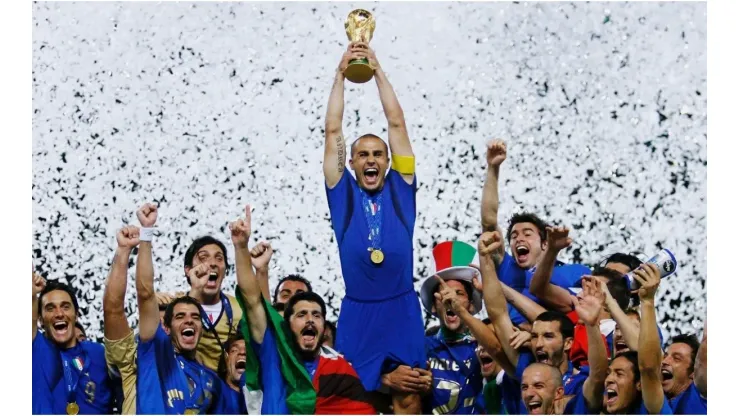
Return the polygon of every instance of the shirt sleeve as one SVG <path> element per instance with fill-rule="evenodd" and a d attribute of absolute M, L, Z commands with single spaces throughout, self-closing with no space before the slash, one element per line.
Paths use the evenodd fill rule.
<path fill-rule="evenodd" d="M 403 215 L 407 220 L 408 231 L 412 236 L 415 225 L 416 213 L 416 202 L 417 180 L 415 175 L 411 184 L 408 184 L 404 179 L 402 175 L 396 171 L 391 169 L 386 178 L 389 182 L 392 182 L 392 186 L 399 200 L 399 205 L 403 211 Z"/>
<path fill-rule="evenodd" d="M 340 243 L 346 230 L 344 229 L 348 223 L 348 216 L 351 215 L 352 199 L 353 198 L 352 185 L 353 178 L 348 169 L 345 169 L 338 183 L 331 189 L 325 184 L 326 193 L 329 207 L 332 226 L 338 241 Z"/>
<path fill-rule="evenodd" d="M 672 408 L 670 407 L 668 399 L 664 396 L 663 404 L 658 414 L 663 415 L 674 415 Z M 637 414 L 642 415 L 648 415 L 650 414 L 646 408 L 645 403 L 644 405 L 644 400 L 641 400 L 639 410 Z"/>

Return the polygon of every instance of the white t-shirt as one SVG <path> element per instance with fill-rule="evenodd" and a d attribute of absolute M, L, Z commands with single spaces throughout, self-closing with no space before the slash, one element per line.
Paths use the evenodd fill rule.
<path fill-rule="evenodd" d="M 221 313 L 222 309 L 222 303 L 220 301 L 213 305 L 202 304 L 202 307 L 207 316 L 212 324 L 218 319 Z"/>

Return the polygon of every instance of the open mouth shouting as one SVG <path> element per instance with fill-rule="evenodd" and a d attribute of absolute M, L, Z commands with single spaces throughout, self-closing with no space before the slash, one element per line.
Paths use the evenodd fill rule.
<path fill-rule="evenodd" d="M 607 401 L 607 406 L 611 405 L 615 405 L 618 399 L 618 395 L 617 391 L 611 388 L 607 388 L 605 392 L 606 397 Z"/>
<path fill-rule="evenodd" d="M 526 403 L 526 406 L 529 414 L 543 414 L 542 411 L 542 401 L 538 399 L 533 399 Z"/>
<path fill-rule="evenodd" d="M 668 366 L 664 366 L 661 368 L 662 382 L 664 384 L 669 383 L 673 378 L 673 374 L 670 367 Z"/>
<path fill-rule="evenodd" d="M 236 373 L 240 375 L 243 374 L 246 368 L 246 360 L 244 359 L 239 359 L 235 364 Z"/>
<path fill-rule="evenodd" d="M 206 287 L 209 288 L 217 288 L 217 285 L 218 275 L 216 271 L 211 271 L 208 277 L 208 281 L 206 283 Z"/>
<path fill-rule="evenodd" d="M 191 327 L 187 327 L 181 330 L 181 337 L 184 344 L 191 345 L 195 345 L 197 340 L 196 339 L 196 332 L 194 328 Z"/>
<path fill-rule="evenodd" d="M 541 363 L 550 364 L 549 356 L 548 355 L 545 351 L 540 349 L 535 352 L 535 354 L 536 362 Z"/>
<path fill-rule="evenodd" d="M 301 339 L 303 346 L 310 349 L 316 345 L 318 337 L 318 333 L 317 329 L 313 326 L 306 326 L 301 332 Z"/>
<path fill-rule="evenodd" d="M 487 373 L 491 372 L 493 369 L 494 365 L 494 361 L 492 357 L 485 351 L 481 351 L 479 354 L 481 365 L 482 372 Z"/>
<path fill-rule="evenodd" d="M 524 244 L 520 243 L 515 248 L 515 253 L 516 259 L 518 264 L 525 264 L 529 258 L 530 251 L 529 247 Z"/>
<path fill-rule="evenodd" d="M 619 340 L 615 340 L 615 350 L 617 354 L 623 352 L 629 351 L 629 348 L 626 343 L 623 339 L 617 339 Z"/>
<path fill-rule="evenodd" d="M 374 167 L 369 167 L 371 168 L 366 168 L 363 172 L 364 179 L 367 186 L 371 187 L 378 184 L 379 180 L 380 173 L 378 168 Z"/>
<path fill-rule="evenodd" d="M 444 316 L 445 322 L 446 322 L 448 327 L 453 324 L 455 324 L 459 323 L 460 318 L 459 317 L 452 309 L 448 308 L 446 308 Z"/>
<path fill-rule="evenodd" d="M 69 336 L 70 326 L 66 321 L 57 321 L 52 325 L 54 336 L 57 338 L 65 338 L 68 334 Z"/>

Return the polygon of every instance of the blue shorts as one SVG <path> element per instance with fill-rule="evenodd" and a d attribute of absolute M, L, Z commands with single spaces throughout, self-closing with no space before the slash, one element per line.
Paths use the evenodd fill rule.
<path fill-rule="evenodd" d="M 358 374 L 366 390 L 372 392 L 381 388 L 381 375 L 392 371 L 400 365 L 406 365 L 418 368 L 426 368 L 426 357 L 424 329 L 419 298 L 413 290 L 399 296 L 387 300 L 372 302 L 362 302 L 347 297 L 343 299 L 337 325 L 336 349 L 349 361 Z"/>

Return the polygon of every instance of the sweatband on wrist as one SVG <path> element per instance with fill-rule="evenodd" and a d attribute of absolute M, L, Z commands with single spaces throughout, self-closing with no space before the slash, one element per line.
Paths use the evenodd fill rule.
<path fill-rule="evenodd" d="M 401 174 L 407 175 L 411 175 L 415 173 L 415 156 L 403 156 L 394 154 L 392 157 L 392 169 L 395 170 Z"/>
<path fill-rule="evenodd" d="M 142 242 L 151 242 L 155 233 L 156 228 L 143 227 L 141 228 L 140 229 L 140 233 L 139 240 Z"/>

